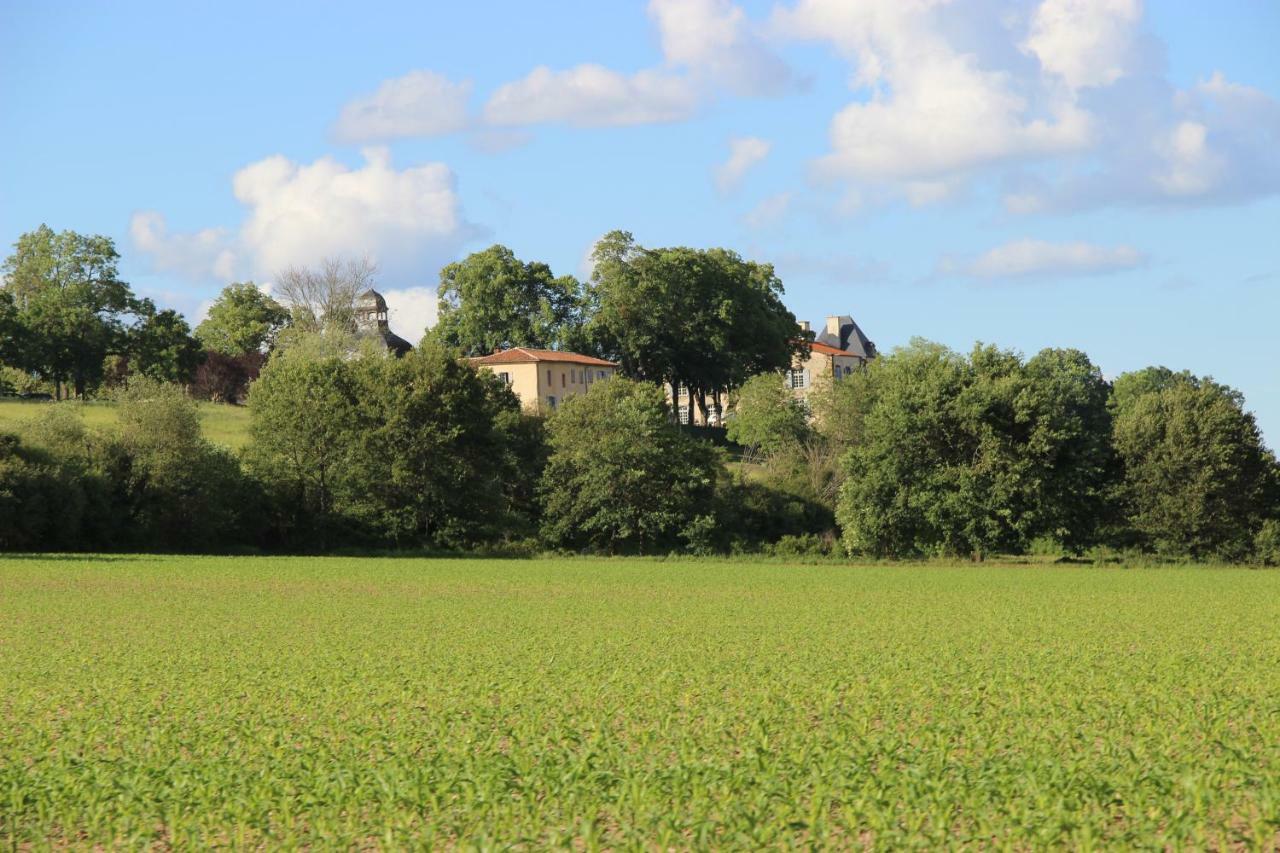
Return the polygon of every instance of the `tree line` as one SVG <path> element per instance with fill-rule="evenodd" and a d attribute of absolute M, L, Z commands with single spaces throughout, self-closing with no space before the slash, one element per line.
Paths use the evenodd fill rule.
<path fill-rule="evenodd" d="M 352 303 L 377 275 L 368 261 L 336 260 L 280 272 L 271 298 L 251 282 L 228 285 L 193 332 L 176 312 L 158 311 L 119 280 L 111 241 L 42 228 L 19 239 L 0 290 L 0 361 L 9 384 L 41 382 L 54 396 L 104 394 L 117 399 L 120 429 L 89 429 L 66 407 L 52 406 L 0 436 L 0 547 L 7 549 L 270 550 L 313 552 L 347 547 L 551 549 L 595 553 L 845 553 L 881 558 L 1104 550 L 1178 559 L 1280 561 L 1280 468 L 1238 393 L 1208 378 L 1151 367 L 1109 382 L 1081 351 L 1049 349 L 1030 358 L 986 345 L 964 355 L 920 340 L 874 360 L 863 370 L 815 391 L 806 410 L 780 379 L 807 341 L 781 300 L 783 289 L 772 268 L 719 249 L 645 248 L 620 231 L 597 243 L 590 281 L 580 282 L 496 245 L 441 270 L 438 323 L 405 358 L 392 358 L 354 334 Z M 547 418 L 526 413 L 506 385 L 460 359 L 515 345 L 579 350 L 617 360 L 624 376 L 594 386 Z M 193 396 L 249 404 L 250 444 L 236 455 L 202 438 Z M 726 437 L 676 425 L 664 389 L 687 385 L 699 406 L 722 405 L 731 416 Z"/>

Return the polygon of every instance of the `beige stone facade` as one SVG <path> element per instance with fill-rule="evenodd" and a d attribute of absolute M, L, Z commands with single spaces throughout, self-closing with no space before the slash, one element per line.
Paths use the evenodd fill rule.
<path fill-rule="evenodd" d="M 876 356 L 875 345 L 867 339 L 855 322 L 847 315 L 828 317 L 822 329 L 816 332 L 806 354 L 796 357 L 791 369 L 781 377 L 797 398 L 806 403 L 814 390 L 851 374 Z M 678 420 L 686 424 L 720 426 L 724 423 L 724 413 L 717 410 L 709 396 L 707 417 L 682 387 L 672 404 Z M 813 331 L 808 322 L 801 322 L 801 332 L 808 333 Z M 720 395 L 722 406 L 727 406 L 729 394 L 723 391 Z"/>
<path fill-rule="evenodd" d="M 532 413 L 546 413 L 555 409 L 570 397 L 586 392 L 594 383 L 613 377 L 619 367 L 615 363 L 576 353 L 517 347 L 486 356 L 467 359 L 476 368 L 491 371 L 507 384 L 521 401 L 523 409 Z"/>

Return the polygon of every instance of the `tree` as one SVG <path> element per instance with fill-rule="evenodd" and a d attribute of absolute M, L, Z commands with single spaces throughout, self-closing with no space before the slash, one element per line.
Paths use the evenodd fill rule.
<path fill-rule="evenodd" d="M 247 460 L 251 469 L 273 494 L 282 513 L 278 524 L 286 536 L 301 528 L 301 536 L 314 535 L 322 547 L 334 522 L 345 479 L 350 473 L 349 459 L 354 439 L 352 432 L 359 416 L 358 385 L 350 361 L 337 354 L 317 355 L 302 347 L 276 352 L 250 389 L 251 439 Z"/>
<path fill-rule="evenodd" d="M 352 364 L 360 401 L 357 424 L 352 436 L 350 474 L 345 480 L 343 508 L 380 537 L 400 544 L 425 543 L 448 547 L 464 547 L 498 539 L 511 529 L 509 513 L 511 484 L 520 477 L 504 417 L 519 415 L 519 401 L 492 373 L 478 372 L 431 342 L 401 358 L 365 357 Z"/>
<path fill-rule="evenodd" d="M 522 262 L 507 246 L 495 245 L 443 268 L 440 275 L 438 317 L 432 335 L 445 346 L 470 356 L 486 355 L 496 350 L 519 346 L 548 349 L 581 348 L 582 311 L 580 283 L 571 276 L 554 277 L 549 267 L 542 262 Z"/>
<path fill-rule="evenodd" d="M 113 479 L 125 483 L 131 545 L 147 549 L 187 551 L 219 550 L 247 539 L 242 524 L 255 517 L 256 492 L 243 476 L 237 461 L 228 451 L 203 439 L 197 408 L 178 385 L 136 376 L 117 397 L 120 426 L 120 445 L 127 457 Z"/>
<path fill-rule="evenodd" d="M 130 344 L 132 369 L 136 373 L 158 381 L 185 385 L 191 382 L 195 370 L 202 360 L 202 346 L 190 333 L 190 329 L 183 317 L 171 309 L 149 314 L 132 332 Z"/>
<path fill-rule="evenodd" d="M 679 385 L 686 385 L 706 418 L 708 397 L 739 386 L 754 374 L 787 369 L 805 345 L 794 316 L 780 300 L 784 290 L 771 265 L 745 261 L 738 254 L 722 249 L 698 250 L 682 247 L 649 250 L 638 245 L 628 232 L 614 231 L 599 240 L 594 250 L 592 284 L 585 298 L 590 318 L 586 332 L 603 352 L 621 362 L 624 374 L 633 378 L 670 385 L 674 399 Z"/>
<path fill-rule="evenodd" d="M 751 377 L 740 389 L 732 417 L 728 420 L 728 437 L 733 441 L 767 456 L 789 448 L 798 448 L 810 434 L 807 415 L 803 407 L 786 386 L 779 374 L 770 372 Z"/>
<path fill-rule="evenodd" d="M 837 511 L 848 551 L 885 556 L 937 554 L 981 556 L 993 552 L 1022 552 L 1037 536 L 1050 536 L 1075 551 L 1097 541 L 1107 508 L 1114 469 L 1108 438 L 1107 388 L 1098 370 L 1078 351 L 1045 350 L 1026 364 L 1016 353 L 980 345 L 966 358 L 936 344 L 918 341 L 872 363 L 848 393 L 854 427 L 839 432 L 849 443 Z M 839 418 L 839 410 L 824 415 Z"/>
<path fill-rule="evenodd" d="M 1250 552 L 1266 517 L 1273 512 L 1276 461 L 1265 447 L 1252 413 L 1245 412 L 1241 394 L 1211 380 L 1154 369 L 1118 378 L 1114 440 L 1124 471 L 1119 494 L 1138 544 L 1163 556 L 1238 559 Z"/>
<path fill-rule="evenodd" d="M 118 278 L 117 255 L 113 242 L 105 236 L 84 236 L 70 230 L 56 233 L 43 224 L 36 231 L 23 234 L 3 266 L 4 288 L 13 296 L 22 324 L 30 334 L 27 357 L 29 367 L 54 384 L 58 398 L 65 383 L 71 383 L 79 397 L 101 380 L 104 361 L 108 355 L 124 353 L 128 328 L 141 308 L 128 285 Z"/>
<path fill-rule="evenodd" d="M 354 331 L 354 304 L 357 296 L 373 286 L 378 267 L 368 258 L 354 259 L 326 258 L 315 268 L 291 266 L 278 274 L 275 284 L 291 315 L 293 325 L 301 332 L 317 332 L 329 330 Z"/>
<path fill-rule="evenodd" d="M 28 348 L 30 344 L 26 328 L 19 313 L 13 293 L 7 290 L 0 290 L 0 364 L 19 369 L 25 368 L 28 360 Z"/>
<path fill-rule="evenodd" d="M 620 377 L 593 385 L 586 394 L 570 398 L 547 422 L 550 456 L 541 482 L 544 499 L 543 537 L 554 546 L 611 553 L 622 552 L 659 553 L 703 537 L 706 528 L 714 526 L 714 493 L 723 466 L 714 447 L 687 437 L 672 423 L 661 389 Z"/>
<path fill-rule="evenodd" d="M 290 323 L 289 311 L 252 282 L 230 284 L 224 288 L 209 310 L 207 317 L 195 330 L 195 334 L 205 348 L 233 358 L 269 350 L 274 345 L 278 332 Z"/>

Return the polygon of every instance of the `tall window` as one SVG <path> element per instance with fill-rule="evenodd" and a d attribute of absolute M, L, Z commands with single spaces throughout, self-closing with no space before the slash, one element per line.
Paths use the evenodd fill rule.
<path fill-rule="evenodd" d="M 557 400 L 555 396 L 548 396 L 547 401 L 548 405 L 551 410 L 555 410 L 557 405 Z"/>
<path fill-rule="evenodd" d="M 598 379 L 602 380 L 606 378 L 606 372 L 603 370 L 599 370 L 598 373 Z"/>
<path fill-rule="evenodd" d="M 547 369 L 546 373 L 546 377 L 548 386 L 550 386 L 553 384 L 552 373 L 551 369 Z"/>
<path fill-rule="evenodd" d="M 790 388 L 795 389 L 802 389 L 808 387 L 808 371 L 804 369 L 793 369 L 789 371 Z"/>
<path fill-rule="evenodd" d="M 562 370 L 561 375 L 561 382 L 562 388 L 566 387 L 566 374 Z"/>
<path fill-rule="evenodd" d="M 680 405 L 678 411 L 679 422 L 682 424 L 690 424 L 690 407 L 687 405 Z"/>

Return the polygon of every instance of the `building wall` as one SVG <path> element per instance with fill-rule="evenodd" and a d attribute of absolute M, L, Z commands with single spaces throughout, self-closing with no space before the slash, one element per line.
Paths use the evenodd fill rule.
<path fill-rule="evenodd" d="M 498 365 L 479 365 L 484 369 L 489 370 L 499 375 L 506 373 L 510 380 L 511 389 L 521 401 L 523 409 L 530 412 L 546 411 L 552 407 L 548 399 L 554 397 L 557 408 L 567 398 L 587 391 L 603 374 L 606 380 L 614 374 L 613 367 L 593 366 L 569 362 L 540 361 Z"/>

